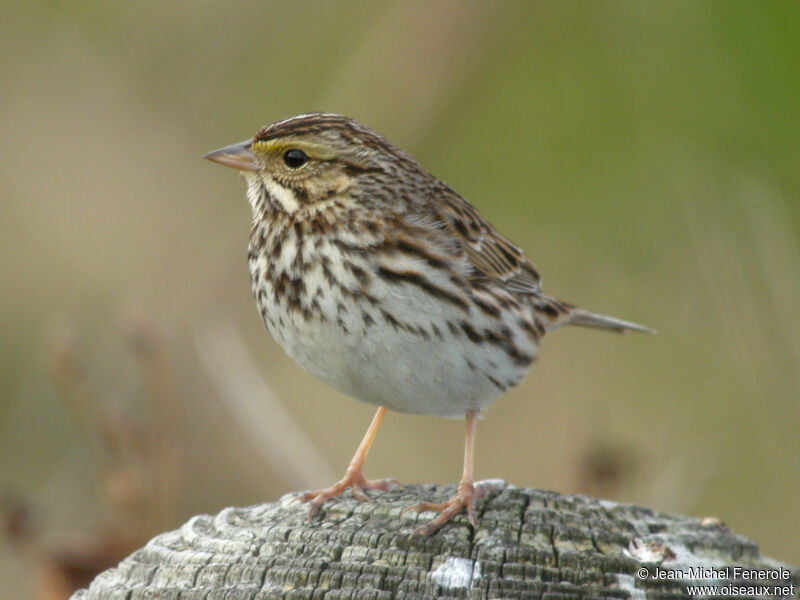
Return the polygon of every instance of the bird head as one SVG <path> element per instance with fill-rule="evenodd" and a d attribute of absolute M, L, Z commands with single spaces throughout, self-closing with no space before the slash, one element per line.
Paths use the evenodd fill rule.
<path fill-rule="evenodd" d="M 373 131 L 351 119 L 339 115 L 317 113 L 297 116 L 274 123 L 259 130 L 251 139 L 210 152 L 204 158 L 241 171 L 248 185 L 248 195 L 255 211 L 257 203 L 266 200 L 270 208 L 289 212 L 345 195 L 358 180 L 370 179 L 375 184 L 377 180 L 396 177 L 398 169 L 412 165 L 418 169 L 416 162 Z"/>

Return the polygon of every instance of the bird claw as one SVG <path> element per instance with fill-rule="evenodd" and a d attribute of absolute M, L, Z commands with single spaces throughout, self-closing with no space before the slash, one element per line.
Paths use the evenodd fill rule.
<path fill-rule="evenodd" d="M 486 493 L 484 486 L 480 485 L 475 486 L 470 482 L 462 482 L 458 487 L 456 495 L 442 503 L 423 502 L 407 507 L 401 514 L 414 510 L 419 512 L 430 511 L 439 512 L 438 516 L 428 523 L 413 530 L 410 537 L 413 537 L 418 534 L 427 536 L 433 533 L 459 513 L 466 511 L 468 521 L 473 528 L 477 527 L 476 513 L 473 499 L 483 497 Z"/>
<path fill-rule="evenodd" d="M 306 502 L 310 503 L 308 519 L 310 523 L 319 510 L 324 502 L 340 495 L 345 489 L 350 488 L 354 498 L 359 501 L 371 501 L 369 497 L 365 494 L 363 490 L 375 490 L 384 491 L 393 485 L 402 486 L 398 480 L 391 478 L 376 480 L 366 480 L 359 470 L 358 472 L 347 472 L 341 480 L 330 487 L 305 493 L 294 498 L 292 502 Z"/>

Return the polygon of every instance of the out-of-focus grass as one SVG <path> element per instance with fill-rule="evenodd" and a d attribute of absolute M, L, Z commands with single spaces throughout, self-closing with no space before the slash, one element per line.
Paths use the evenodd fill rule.
<path fill-rule="evenodd" d="M 343 111 L 386 134 L 477 205 L 498 228 L 522 246 L 544 274 L 546 292 L 594 309 L 641 321 L 659 330 L 659 336 L 617 336 L 561 330 L 548 339 L 528 380 L 491 409 L 478 434 L 477 474 L 562 491 L 589 491 L 584 475 L 593 448 L 622 447 L 629 473 L 607 494 L 662 509 L 719 517 L 777 558 L 798 565 L 800 336 L 798 324 L 800 203 L 800 44 L 796 32 L 800 9 L 796 3 L 453 3 L 175 3 L 18 4 L 4 8 L 0 52 L 2 143 L 0 147 L 0 309 L 0 482 L 38 500 L 53 532 L 91 521 L 92 478 L 75 424 L 60 406 L 43 367 L 42 331 L 56 317 L 73 322 L 91 379 L 109 402 L 136 403 L 136 378 L 119 356 L 118 325 L 130 313 L 144 314 L 164 331 L 180 392 L 194 408 L 186 514 L 230 503 L 255 502 L 289 490 L 279 465 L 252 459 L 233 419 L 223 418 L 191 341 L 209 324 L 232 319 L 288 410 L 336 465 L 344 466 L 368 421 L 371 409 L 340 396 L 302 373 L 268 338 L 253 307 L 244 258 L 249 212 L 234 175 L 200 161 L 204 151 L 245 138 L 268 121 L 308 110 Z M 459 422 L 391 414 L 366 466 L 370 475 L 446 482 L 458 478 L 463 425 Z M 1 548 L 0 579 L 22 581 L 22 568 Z"/>

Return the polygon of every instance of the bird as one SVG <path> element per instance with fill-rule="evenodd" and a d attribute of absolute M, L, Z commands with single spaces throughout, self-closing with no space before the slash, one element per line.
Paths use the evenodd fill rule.
<path fill-rule="evenodd" d="M 355 499 L 366 500 L 365 490 L 385 490 L 399 482 L 393 479 L 367 480 L 362 466 L 387 411 L 466 419 L 463 473 L 454 496 L 443 502 L 421 502 L 408 509 L 439 513 L 413 533 L 431 534 L 463 511 L 472 527 L 476 525 L 475 503 L 485 490 L 473 480 L 473 462 L 478 415 L 501 395 L 521 382 L 534 361 L 543 335 L 561 326 L 574 325 L 619 331 L 651 331 L 642 325 L 585 310 L 543 294 L 540 274 L 519 248 L 496 231 L 470 202 L 421 166 L 417 160 L 369 128 L 346 116 L 328 113 L 307 113 L 280 120 L 258 130 L 252 138 L 208 153 L 203 158 L 240 171 L 252 213 L 248 252 L 249 269 L 255 301 L 268 331 L 294 362 L 342 393 L 378 408 L 342 479 L 327 488 L 305 493 L 297 498 L 310 504 L 309 519 L 313 519 L 324 503 L 350 488 Z"/>

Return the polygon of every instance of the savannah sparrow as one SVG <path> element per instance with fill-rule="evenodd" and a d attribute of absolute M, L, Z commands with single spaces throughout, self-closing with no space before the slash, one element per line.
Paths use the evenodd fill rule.
<path fill-rule="evenodd" d="M 542 294 L 538 271 L 518 248 L 498 234 L 468 201 L 421 167 L 417 161 L 359 122 L 335 114 L 306 114 L 273 123 L 257 132 L 252 139 L 208 153 L 205 158 L 242 171 L 253 215 L 248 256 L 254 296 L 267 329 L 296 362 L 339 391 L 379 407 L 342 480 L 328 488 L 301 496 L 310 503 L 310 519 L 324 502 L 350 487 L 355 497 L 364 499 L 363 489 L 386 489 L 395 480 L 366 480 L 362 473 L 363 462 L 387 409 L 416 414 L 467 418 L 464 471 L 455 496 L 442 504 L 422 503 L 409 508 L 438 511 L 440 515 L 417 531 L 430 534 L 462 510 L 475 525 L 473 473 L 473 452 L 478 413 L 498 396 L 521 381 L 533 361 L 542 336 L 551 329 L 568 324 L 612 329 L 647 331 L 640 325 L 582 310 Z"/>

